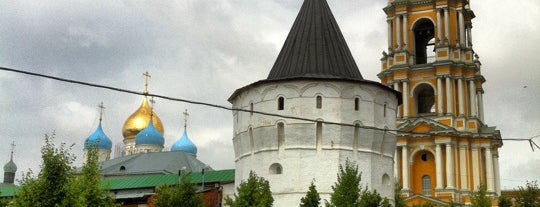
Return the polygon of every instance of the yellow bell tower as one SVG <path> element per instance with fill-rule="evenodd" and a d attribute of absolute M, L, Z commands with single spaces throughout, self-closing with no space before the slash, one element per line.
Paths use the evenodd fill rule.
<path fill-rule="evenodd" d="M 472 20 L 475 16 L 469 5 L 469 0 L 389 0 L 384 10 L 387 16 L 388 30 L 388 51 L 384 52 L 381 60 L 382 70 L 378 75 L 382 83 L 401 92 L 403 101 L 397 114 L 398 142 L 395 157 L 395 176 L 403 188 L 402 193 L 408 204 L 418 204 L 422 202 L 436 202 L 470 204 L 471 193 L 478 190 L 480 185 L 484 185 L 489 195 L 494 198 L 493 204 L 497 204 L 495 199 L 500 193 L 498 150 L 502 145 L 500 132 L 493 127 L 488 127 L 484 122 L 483 97 L 484 91 L 481 85 L 486 81 L 481 74 L 481 64 L 473 49 L 472 38 Z"/>

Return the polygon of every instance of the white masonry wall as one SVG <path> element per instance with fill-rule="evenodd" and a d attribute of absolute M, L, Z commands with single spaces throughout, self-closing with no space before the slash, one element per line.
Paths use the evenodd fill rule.
<path fill-rule="evenodd" d="M 360 128 L 355 132 L 355 127 L 326 124 L 322 124 L 321 145 L 317 147 L 317 124 L 312 122 L 240 112 L 234 112 L 234 136 L 233 140 L 236 162 L 236 187 L 242 180 L 246 180 L 252 170 L 269 181 L 275 202 L 274 207 L 297 206 L 307 191 L 311 181 L 315 179 L 315 184 L 323 199 L 329 199 L 331 187 L 337 180 L 338 167 L 348 159 L 357 163 L 362 174 L 362 185 L 376 190 L 383 196 L 393 200 L 393 159 L 396 142 L 395 135 L 381 131 Z M 324 121 L 394 129 L 398 100 L 394 94 L 381 88 L 382 86 L 360 82 L 332 81 L 315 81 L 297 80 L 284 82 L 260 83 L 245 89 L 231 100 L 234 108 L 250 109 L 253 102 L 253 110 Z M 283 123 L 284 139 L 282 147 L 278 147 L 278 123 Z M 322 109 L 316 109 L 316 96 L 322 96 Z M 278 110 L 278 97 L 284 97 L 284 110 Z M 359 110 L 355 111 L 355 98 L 359 98 Z M 282 166 L 280 175 L 276 166 Z M 358 141 L 354 141 L 355 133 Z M 386 104 L 386 116 L 384 110 Z"/>

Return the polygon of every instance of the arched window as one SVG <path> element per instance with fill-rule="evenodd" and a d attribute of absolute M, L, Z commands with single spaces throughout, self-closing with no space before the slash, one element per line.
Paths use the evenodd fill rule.
<path fill-rule="evenodd" d="M 278 135 L 277 139 L 278 143 L 278 149 L 281 150 L 283 149 L 284 145 L 285 139 L 284 124 L 280 122 L 280 123 L 277 124 L 277 131 Z"/>
<path fill-rule="evenodd" d="M 385 173 L 382 177 L 382 184 L 385 185 L 390 185 L 391 181 L 390 183 L 390 178 L 388 174 Z"/>
<path fill-rule="evenodd" d="M 253 131 L 251 127 L 249 129 L 250 145 L 250 152 L 253 153 L 254 149 L 254 144 Z"/>
<path fill-rule="evenodd" d="M 253 103 L 250 103 L 250 115 L 253 115 L 254 106 Z"/>
<path fill-rule="evenodd" d="M 424 175 L 422 178 L 422 194 L 427 196 L 431 196 L 431 180 L 429 176 L 428 175 Z"/>
<path fill-rule="evenodd" d="M 434 45 L 433 39 L 434 37 L 434 24 L 428 19 L 422 19 L 415 23 L 413 29 L 415 48 L 414 54 L 415 60 L 415 64 L 424 64 L 429 63 L 428 58 L 434 60 L 434 57 L 428 57 L 428 46 Z"/>
<path fill-rule="evenodd" d="M 415 100 L 416 102 L 416 106 L 417 114 L 435 113 L 434 108 L 435 101 L 434 90 L 432 86 L 428 84 L 421 84 L 415 88 L 414 95 Z"/>
<path fill-rule="evenodd" d="M 284 99 L 283 97 L 279 97 L 278 100 L 278 110 L 284 110 Z"/>
<path fill-rule="evenodd" d="M 317 122 L 316 125 L 316 147 L 317 151 L 321 151 L 322 149 L 322 124 L 321 122 Z"/>
<path fill-rule="evenodd" d="M 383 107 L 383 117 L 386 117 L 387 113 L 387 104 L 385 103 Z"/>
<path fill-rule="evenodd" d="M 359 98 L 355 98 L 354 101 L 354 109 L 355 111 L 359 111 Z"/>
<path fill-rule="evenodd" d="M 358 150 L 359 141 L 360 137 L 359 138 L 360 130 L 360 124 L 355 124 L 354 130 L 353 145 L 353 150 L 356 151 Z"/>
<path fill-rule="evenodd" d="M 282 174 L 283 168 L 282 170 L 282 166 L 278 163 L 273 163 L 269 168 L 269 174 Z"/>
<path fill-rule="evenodd" d="M 321 96 L 317 96 L 316 99 L 316 107 L 317 109 L 321 109 L 322 107 L 322 97 Z"/>

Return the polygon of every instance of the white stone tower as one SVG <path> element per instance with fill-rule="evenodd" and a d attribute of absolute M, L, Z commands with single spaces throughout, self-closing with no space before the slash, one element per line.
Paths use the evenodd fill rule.
<path fill-rule="evenodd" d="M 297 18 L 267 79 L 256 82 L 235 91 L 229 99 L 234 108 L 246 110 L 234 112 L 234 135 L 233 139 L 236 162 L 236 186 L 248 178 L 250 170 L 269 180 L 275 201 L 273 206 L 297 206 L 307 190 L 311 181 L 315 179 L 318 190 L 323 199 L 328 199 L 333 184 L 337 178 L 338 167 L 348 159 L 357 163 L 362 174 L 362 184 L 376 190 L 384 197 L 393 198 L 394 181 L 393 176 L 393 159 L 397 138 L 392 134 L 381 130 L 367 129 L 371 127 L 393 129 L 396 121 L 396 110 L 401 101 L 399 93 L 379 83 L 363 79 L 326 1 L 322 0 L 305 0 Z M 249 112 L 258 111 L 282 115 L 283 117 L 270 116 Z M 286 116 L 301 117 L 309 120 L 291 119 Z M 342 123 L 346 125 L 332 124 L 327 122 Z"/>

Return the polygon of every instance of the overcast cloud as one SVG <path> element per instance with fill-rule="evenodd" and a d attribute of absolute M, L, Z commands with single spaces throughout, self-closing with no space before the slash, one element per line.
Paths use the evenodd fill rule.
<path fill-rule="evenodd" d="M 266 77 L 275 60 L 303 1 L 283 0 L 233 0 L 121 1 L 19 0 L 0 2 L 0 66 L 13 68 L 139 91 L 144 89 L 143 73 L 148 70 L 151 76 L 149 89 L 151 93 L 230 106 L 226 100 L 235 89 Z M 81 158 L 83 142 L 96 129 L 99 115 L 97 105 L 103 101 L 106 106 L 103 123 L 104 132 L 116 143 L 122 142 L 121 129 L 125 120 L 141 103 L 143 97 L 0 71 L 0 165 L 9 160 L 10 141 L 16 141 L 15 161 L 19 168 L 18 177 L 29 168 L 38 171 L 43 134 L 55 131 L 58 142 L 76 143 L 72 152 Z M 471 6 L 477 17 L 473 21 L 473 45 L 482 62 L 482 72 L 488 81 L 484 84 L 486 123 L 501 130 L 503 138 L 527 138 L 540 134 L 540 69 L 537 62 L 540 51 L 540 0 L 502 0 L 497 2 L 473 0 Z M 181 136 L 183 121 L 182 113 L 186 108 L 191 115 L 189 119 L 188 134 L 199 149 L 198 158 L 216 169 L 234 168 L 234 158 L 232 146 L 232 116 L 230 111 L 156 99 L 155 111 L 162 120 L 165 128 L 166 148 Z M 360 69 L 365 78 L 378 81 L 376 75 L 380 70 L 381 53 L 386 47 L 386 23 L 383 8 L 387 2 L 382 0 L 338 0 L 329 3 Z M 540 180 L 540 151 L 533 152 L 527 142 L 514 142 L 506 141 L 500 152 L 501 187 L 508 189 L 523 185 L 525 180 Z"/>

